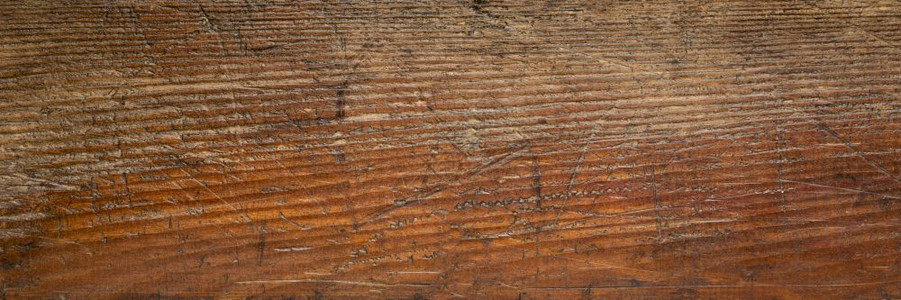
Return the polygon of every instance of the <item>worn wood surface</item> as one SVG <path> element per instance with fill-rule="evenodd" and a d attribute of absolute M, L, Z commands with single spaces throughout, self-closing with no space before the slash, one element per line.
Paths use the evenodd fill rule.
<path fill-rule="evenodd" d="M 480 0 L 429 2 L 297 1 L 283 2 L 3 1 L 0 13 L 0 298 L 286 298 L 641 298 L 831 298 L 898 299 L 901 293 L 901 3 L 894 1 L 723 2 L 519 1 Z"/>

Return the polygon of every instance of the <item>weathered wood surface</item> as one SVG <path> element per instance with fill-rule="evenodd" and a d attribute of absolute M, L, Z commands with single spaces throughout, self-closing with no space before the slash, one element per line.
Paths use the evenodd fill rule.
<path fill-rule="evenodd" d="M 901 290 L 901 5 L 896 1 L 721 2 L 511 1 L 360 2 L 356 1 L 265 2 L 5 1 L 0 8 L 0 287 L 7 298 L 293 297 L 298 298 L 797 298 L 900 298 Z"/>

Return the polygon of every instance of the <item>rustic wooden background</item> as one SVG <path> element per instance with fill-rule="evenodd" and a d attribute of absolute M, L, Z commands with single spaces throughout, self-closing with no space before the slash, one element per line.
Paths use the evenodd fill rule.
<path fill-rule="evenodd" d="M 901 288 L 901 1 L 391 1 L 200 1 L 2 1 L 0 13 L 0 298 L 331 298 L 493 299 L 594 298 L 899 299 Z"/>

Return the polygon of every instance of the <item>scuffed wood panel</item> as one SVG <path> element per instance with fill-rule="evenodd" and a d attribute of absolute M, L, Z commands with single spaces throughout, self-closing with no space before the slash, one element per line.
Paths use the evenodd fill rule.
<path fill-rule="evenodd" d="M 4 1 L 0 10 L 0 290 L 5 298 L 364 298 L 488 298 L 505 299 L 580 298 L 838 298 L 895 299 L 901 296 L 901 11 L 898 1 L 654 1 L 477 1 L 426 2 L 296 1 L 185 2 L 177 1 Z"/>

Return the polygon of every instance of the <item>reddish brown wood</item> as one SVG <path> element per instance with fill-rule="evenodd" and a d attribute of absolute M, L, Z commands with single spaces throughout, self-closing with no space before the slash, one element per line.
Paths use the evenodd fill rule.
<path fill-rule="evenodd" d="M 179 1 L 3 1 L 0 13 L 0 298 L 369 298 L 487 298 L 502 299 L 587 298 L 898 299 L 901 295 L 901 18 L 898 1 L 475 1 L 432 2 L 294 1 L 183 2 Z"/>

